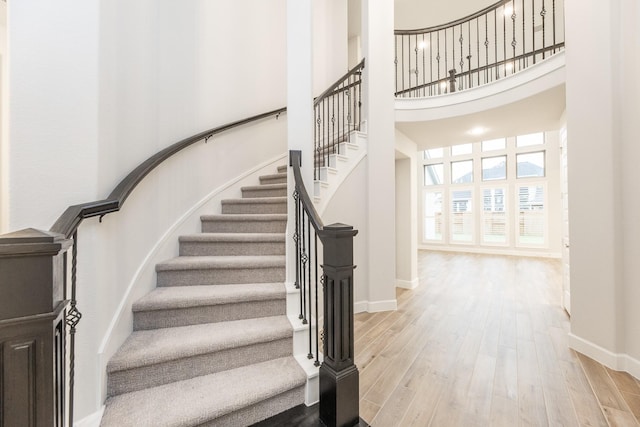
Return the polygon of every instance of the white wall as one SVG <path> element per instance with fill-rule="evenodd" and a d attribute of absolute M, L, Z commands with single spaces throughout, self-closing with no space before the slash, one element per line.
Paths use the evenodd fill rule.
<path fill-rule="evenodd" d="M 395 29 L 411 29 L 424 28 L 436 25 L 447 23 L 466 16 L 482 9 L 495 3 L 495 0 L 460 0 L 453 2 L 444 2 L 436 0 L 395 0 Z"/>
<path fill-rule="evenodd" d="M 336 222 L 350 225 L 359 231 L 354 238 L 354 263 L 357 267 L 354 271 L 354 298 L 356 312 L 368 311 L 371 298 L 369 290 L 369 261 L 368 257 L 369 247 L 368 195 L 366 190 L 368 177 L 367 170 L 367 160 L 366 156 L 352 171 L 336 191 L 327 205 L 322 215 L 325 226 Z"/>
<path fill-rule="evenodd" d="M 98 196 L 96 184 L 98 124 L 98 75 L 99 49 L 98 0 L 88 0 L 80 3 L 69 0 L 54 3 L 44 0 L 27 0 L 12 3 L 9 9 L 9 46 L 11 61 L 9 65 L 10 115 L 10 139 L 8 197 L 8 231 L 29 227 L 48 229 L 63 210 L 69 205 L 94 199 Z"/>
<path fill-rule="evenodd" d="M 395 134 L 396 160 L 395 165 L 395 206 L 396 228 L 396 286 L 410 289 L 417 287 L 419 282 L 417 254 L 418 250 L 418 218 L 417 161 L 418 153 L 416 144 L 396 129 Z"/>
<path fill-rule="evenodd" d="M 10 4 L 11 93 L 10 216 L 9 231 L 26 227 L 48 229 L 67 205 L 104 198 L 119 180 L 136 165 L 160 149 L 198 131 L 286 105 L 285 0 L 265 3 L 258 0 L 190 1 L 149 0 L 100 2 L 89 0 L 80 3 L 64 0 L 54 4 L 41 0 L 26 0 Z M 198 207 L 229 183 L 246 171 L 253 170 L 286 151 L 286 120 L 273 120 L 202 143 L 178 155 L 149 175 L 130 197 L 122 211 L 105 217 L 102 224 L 90 219 L 79 230 L 79 274 L 78 305 L 84 316 L 78 327 L 76 362 L 76 421 L 99 409 L 104 399 L 104 365 L 131 328 L 130 311 L 126 305 L 155 284 L 154 263 L 177 253 L 177 243 L 172 233 L 185 230 L 197 231 Z"/>
<path fill-rule="evenodd" d="M 367 163 L 368 167 L 369 253 L 369 299 L 376 304 L 375 311 L 396 309 L 395 288 L 395 236 L 395 174 L 394 99 L 393 92 L 394 82 L 393 65 L 394 51 L 392 34 L 393 30 L 393 0 L 363 0 L 362 20 L 363 42 L 363 54 L 367 60 L 364 72 L 364 93 L 368 94 L 363 100 L 364 115 L 367 119 L 368 146 Z"/>
<path fill-rule="evenodd" d="M 313 59 L 314 69 L 313 90 L 314 96 L 319 95 L 348 71 L 348 38 L 347 34 L 348 10 L 348 3 L 343 0 L 313 0 Z"/>
<path fill-rule="evenodd" d="M 637 143 L 640 130 L 638 119 L 640 112 L 640 84 L 637 77 L 640 73 L 640 30 L 637 25 L 640 20 L 640 6 L 637 1 L 620 2 L 620 8 L 617 12 L 619 23 L 614 46 L 615 62 L 614 94 L 619 103 L 616 113 L 615 127 L 620 132 L 615 136 L 622 142 L 621 159 L 622 171 L 620 193 L 622 212 L 623 245 L 624 249 L 623 268 L 624 291 L 621 298 L 624 303 L 624 329 L 625 352 L 636 361 L 633 372 L 636 377 L 640 377 L 640 312 L 637 308 L 637 303 L 640 299 L 640 287 L 638 283 L 640 268 L 637 261 L 640 256 L 640 226 L 637 219 L 637 214 L 640 210 L 640 200 L 636 197 L 629 197 L 630 194 L 638 194 L 640 178 L 638 163 L 640 156 L 640 148 Z"/>
<path fill-rule="evenodd" d="M 571 271 L 572 347 L 614 368 L 627 370 L 640 377 L 639 313 L 635 306 L 640 296 L 637 285 L 639 254 L 637 215 L 638 201 L 630 195 L 638 192 L 637 184 L 640 177 L 636 161 L 640 153 L 637 148 L 638 120 L 640 88 L 636 79 L 640 68 L 638 62 L 640 32 L 637 27 L 640 11 L 634 0 L 622 0 L 605 4 L 594 0 L 579 1 L 566 2 L 567 56 L 567 136 L 571 149 L 568 160 L 571 257 Z"/>
<path fill-rule="evenodd" d="M 8 59 L 7 34 L 7 5 L 5 1 L 0 1 L 0 235 L 8 230 L 8 167 L 9 163 L 8 142 Z"/>

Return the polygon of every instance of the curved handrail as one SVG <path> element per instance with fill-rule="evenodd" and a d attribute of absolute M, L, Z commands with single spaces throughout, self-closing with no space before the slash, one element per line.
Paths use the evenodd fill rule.
<path fill-rule="evenodd" d="M 360 63 L 359 63 L 344 75 L 337 80 L 336 82 L 314 99 L 314 107 L 318 105 L 319 103 L 330 95 L 350 77 L 355 74 L 360 72 L 364 69 L 365 65 L 365 60 L 364 57 Z"/>
<path fill-rule="evenodd" d="M 286 107 L 256 115 L 207 130 L 177 142 L 162 150 L 147 159 L 130 172 L 113 190 L 106 199 L 75 205 L 69 206 L 51 227 L 50 231 L 62 234 L 68 238 L 74 234 L 84 218 L 103 216 L 109 213 L 119 211 L 128 197 L 145 176 L 167 159 L 182 150 L 203 139 L 207 141 L 212 136 L 249 123 L 273 116 L 277 117 L 281 114 L 286 112 Z"/>
<path fill-rule="evenodd" d="M 490 5 L 483 9 L 466 16 L 447 23 L 425 28 L 418 29 L 404 30 L 394 30 L 394 35 L 408 35 L 419 34 L 427 32 L 437 31 L 443 29 L 462 24 L 470 20 L 481 16 L 507 3 L 513 2 L 510 0 L 501 0 L 491 5 Z"/>
<path fill-rule="evenodd" d="M 306 189 L 300 170 L 302 159 L 302 155 L 301 151 L 291 150 L 290 153 L 290 165 L 293 169 L 295 190 L 297 196 L 301 201 L 303 207 L 308 215 L 310 222 L 316 231 L 318 233 L 324 229 L 324 225 L 311 200 Z"/>

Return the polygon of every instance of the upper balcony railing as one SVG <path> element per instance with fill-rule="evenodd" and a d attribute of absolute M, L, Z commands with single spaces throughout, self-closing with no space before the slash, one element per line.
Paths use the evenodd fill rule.
<path fill-rule="evenodd" d="M 423 29 L 395 31 L 396 97 L 427 97 L 460 91 L 490 83 L 520 71 L 564 49 L 564 0 L 502 0 L 467 17 L 442 25 Z"/>

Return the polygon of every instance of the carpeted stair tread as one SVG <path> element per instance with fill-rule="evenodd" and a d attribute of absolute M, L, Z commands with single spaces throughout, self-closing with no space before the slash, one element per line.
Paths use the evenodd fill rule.
<path fill-rule="evenodd" d="M 251 301 L 262 301 L 286 298 L 286 291 L 283 283 L 260 283 L 256 284 L 241 284 L 221 286 L 213 285 L 188 286 L 180 287 L 158 287 L 133 304 L 133 312 L 160 310 L 228 304 Z"/>
<path fill-rule="evenodd" d="M 107 369 L 108 373 L 161 363 L 169 361 L 227 349 L 248 346 L 253 344 L 291 338 L 293 331 L 291 325 L 286 316 L 269 317 L 176 327 L 133 332 L 108 363 Z"/>
<path fill-rule="evenodd" d="M 287 196 L 278 196 L 276 197 L 259 197 L 243 198 L 225 199 L 220 202 L 223 206 L 227 204 L 287 204 Z"/>
<path fill-rule="evenodd" d="M 286 173 L 289 167 L 288 165 L 282 165 L 277 167 L 277 172 L 280 173 Z"/>
<path fill-rule="evenodd" d="M 197 234 L 184 235 L 179 237 L 179 242 L 285 242 L 285 233 L 199 233 Z"/>
<path fill-rule="evenodd" d="M 242 192 L 243 191 L 250 190 L 279 190 L 283 189 L 286 190 L 287 188 L 287 184 L 285 183 L 276 183 L 274 184 L 266 184 L 251 186 L 245 186 L 241 187 Z"/>
<path fill-rule="evenodd" d="M 173 426 L 178 427 L 195 426 L 209 422 L 226 415 L 277 396 L 296 388 L 303 387 L 306 381 L 306 374 L 293 357 L 285 357 L 256 364 L 150 388 L 113 397 L 108 399 L 101 425 L 122 427 L 131 426 Z"/>
<path fill-rule="evenodd" d="M 251 269 L 262 268 L 285 267 L 285 256 L 281 255 L 258 255 L 256 256 L 184 256 L 174 258 L 156 265 L 156 272 L 168 271 L 191 270 L 218 269 Z"/>
<path fill-rule="evenodd" d="M 210 221 L 219 220 L 232 221 L 243 222 L 248 220 L 255 221 L 287 221 L 287 214 L 214 214 L 210 215 L 203 215 L 200 217 L 201 221 Z"/>

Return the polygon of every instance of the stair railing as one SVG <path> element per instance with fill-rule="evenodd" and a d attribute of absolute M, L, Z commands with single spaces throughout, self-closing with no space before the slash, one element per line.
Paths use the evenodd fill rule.
<path fill-rule="evenodd" d="M 37 415 L 42 425 L 73 426 L 75 343 L 76 328 L 82 316 L 77 306 L 77 279 L 78 229 L 84 219 L 97 216 L 101 218 L 108 214 L 119 211 L 138 184 L 154 169 L 173 155 L 200 141 L 208 142 L 213 136 L 244 125 L 286 113 L 286 107 L 233 122 L 207 130 L 173 144 L 150 157 L 135 168 L 116 186 L 106 199 L 70 206 L 62 214 L 48 232 L 29 229 L 0 237 L 0 271 L 14 280 L 8 288 L 0 287 L 0 298 L 7 292 L 15 297 L 25 292 L 30 295 L 39 294 L 52 296 L 53 308 L 32 307 L 19 301 L 15 310 L 0 303 L 0 349 L 4 338 L 15 330 L 24 331 L 27 326 L 43 319 L 53 323 L 54 337 L 48 337 L 42 330 L 52 331 L 51 324 L 46 324 L 32 334 L 38 347 L 21 352 L 30 355 L 35 354 L 36 359 L 29 361 L 15 359 L 17 367 L 5 366 L 5 370 L 20 373 L 19 369 L 32 363 L 38 375 L 21 375 L 21 390 L 33 390 L 38 393 L 38 399 L 31 393 L 18 393 L 16 397 L 11 396 L 13 410 L 3 414 L 0 410 L 0 425 L 28 425 L 28 421 Z M 0 396 L 5 391 L 0 380 Z M 46 265 L 43 260 L 46 255 L 50 260 Z"/>
<path fill-rule="evenodd" d="M 320 168 L 331 166 L 330 159 L 332 154 L 341 154 L 340 142 L 350 142 L 351 132 L 361 130 L 362 117 L 361 108 L 362 86 L 362 71 L 365 65 L 364 59 L 338 80 L 314 100 L 314 118 L 315 122 L 314 131 L 315 157 L 314 180 L 320 179 Z"/>
<path fill-rule="evenodd" d="M 358 233 L 352 226 L 341 224 L 324 225 L 315 209 L 304 184 L 300 169 L 302 155 L 300 151 L 290 151 L 290 166 L 293 171 L 295 187 L 293 194 L 295 214 L 295 227 L 294 236 L 296 259 L 296 286 L 300 293 L 300 310 L 299 317 L 303 323 L 309 325 L 308 358 L 315 359 L 315 366 L 320 365 L 319 375 L 320 387 L 320 419 L 326 426 L 353 426 L 359 423 L 359 374 L 354 362 L 354 322 L 353 237 Z M 318 323 L 322 313 L 323 321 L 322 335 L 323 347 L 323 362 L 319 361 L 319 332 Z M 318 309 L 322 297 L 322 312 Z"/>
<path fill-rule="evenodd" d="M 480 86 L 500 79 L 524 69 L 564 49 L 564 33 L 563 0 L 502 0 L 473 14 L 446 24 L 415 30 L 395 30 L 396 97 L 424 97 L 444 94 Z"/>

